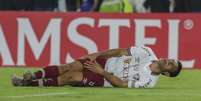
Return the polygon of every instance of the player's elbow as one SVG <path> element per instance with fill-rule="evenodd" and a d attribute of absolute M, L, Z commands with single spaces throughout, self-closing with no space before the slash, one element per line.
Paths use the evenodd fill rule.
<path fill-rule="evenodd" d="M 152 85 L 150 85 L 145 88 L 154 88 L 156 86 Z"/>
<path fill-rule="evenodd" d="M 128 86 L 128 83 L 123 81 L 121 82 L 120 82 L 117 84 L 113 84 L 114 87 L 125 88 L 129 87 Z"/>
<path fill-rule="evenodd" d="M 123 82 L 121 86 L 123 88 L 127 88 L 128 87 L 128 83 L 127 82 Z"/>
<path fill-rule="evenodd" d="M 135 88 L 154 88 L 156 86 L 154 85 L 149 85 L 145 84 L 143 85 L 136 85 Z"/>
<path fill-rule="evenodd" d="M 129 49 L 123 48 L 121 49 L 120 50 L 120 54 L 123 55 L 129 55 L 128 50 Z"/>

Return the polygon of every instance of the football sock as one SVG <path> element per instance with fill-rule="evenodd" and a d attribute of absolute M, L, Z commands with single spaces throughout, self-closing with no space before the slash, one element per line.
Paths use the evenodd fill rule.
<path fill-rule="evenodd" d="M 42 79 L 34 80 L 28 83 L 30 84 L 27 86 L 36 86 L 42 87 L 46 86 L 44 87 L 53 86 L 58 86 L 58 83 L 57 78 L 53 78 L 49 79 Z"/>
<path fill-rule="evenodd" d="M 44 68 L 43 69 L 38 71 L 34 73 L 35 79 L 48 78 L 55 78 L 59 75 L 59 71 L 58 66 L 48 66 Z"/>

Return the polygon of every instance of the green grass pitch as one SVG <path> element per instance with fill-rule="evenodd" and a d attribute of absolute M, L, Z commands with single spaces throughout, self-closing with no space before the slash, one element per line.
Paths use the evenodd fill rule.
<path fill-rule="evenodd" d="M 45 87 L 41 88 L 37 87 L 13 87 L 10 82 L 10 75 L 14 73 L 19 74 L 20 74 L 28 69 L 22 68 L 0 68 L 0 101 L 201 101 L 201 70 L 183 70 L 180 76 L 176 78 L 171 78 L 163 77 L 161 76 L 155 88 L 147 89 L 139 89 L 117 88 L 83 88 L 66 86 L 64 87 Z"/>

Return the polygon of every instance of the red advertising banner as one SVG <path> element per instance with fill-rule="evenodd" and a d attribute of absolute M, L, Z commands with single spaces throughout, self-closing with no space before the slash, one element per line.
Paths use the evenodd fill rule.
<path fill-rule="evenodd" d="M 47 65 L 56 65 L 70 62 L 84 55 L 113 48 L 124 48 L 136 45 L 143 45 L 150 46 L 155 52 L 159 58 L 169 58 L 180 59 L 186 68 L 201 68 L 201 54 L 200 56 L 201 48 L 201 14 L 137 14 L 99 13 L 65 13 L 31 12 L 0 12 L 0 66 L 35 66 L 39 67 Z"/>

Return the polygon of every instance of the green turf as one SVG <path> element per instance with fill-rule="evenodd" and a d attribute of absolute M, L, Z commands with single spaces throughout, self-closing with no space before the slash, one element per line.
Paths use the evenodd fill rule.
<path fill-rule="evenodd" d="M 183 70 L 183 71 L 179 77 L 175 78 L 171 78 L 161 77 L 158 83 L 155 88 L 149 89 L 138 89 L 116 88 L 79 88 L 67 86 L 63 87 L 45 87 L 41 88 L 37 87 L 13 87 L 10 83 L 10 75 L 14 73 L 20 74 L 26 70 L 28 69 L 20 68 L 0 68 L 0 101 L 201 101 L 201 70 Z"/>

